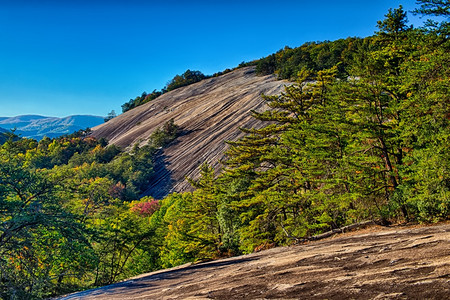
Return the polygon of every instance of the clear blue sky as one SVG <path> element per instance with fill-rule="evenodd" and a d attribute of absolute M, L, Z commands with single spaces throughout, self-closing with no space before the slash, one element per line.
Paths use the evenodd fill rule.
<path fill-rule="evenodd" d="M 407 11 L 415 8 L 415 1 L 379 0 L 375 1 L 355 0 L 346 1 L 324 0 L 311 1 L 265 0 L 191 1 L 97 0 L 60 1 L 52 0 L 2 0 L 0 4 L 0 116 L 11 116 L 25 114 L 38 114 L 50 116 L 63 116 L 79 114 L 105 115 L 112 110 L 120 113 L 122 104 L 145 91 L 150 92 L 154 89 L 161 89 L 174 75 L 183 73 L 186 69 L 199 70 L 206 74 L 210 74 L 237 66 L 240 62 L 254 60 L 268 55 L 286 46 L 295 47 L 309 41 L 333 40 L 351 36 L 364 37 L 373 34 L 376 29 L 376 21 L 383 19 L 389 8 L 396 8 L 401 3 Z M 417 18 L 408 13 L 408 17 L 415 25 L 419 24 Z"/>

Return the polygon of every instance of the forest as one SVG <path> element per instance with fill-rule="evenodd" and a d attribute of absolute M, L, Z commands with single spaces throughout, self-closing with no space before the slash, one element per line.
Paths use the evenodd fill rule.
<path fill-rule="evenodd" d="M 264 122 L 265 127 L 241 129 L 248 134 L 240 140 L 230 142 L 220 175 L 205 162 L 198 180 L 189 179 L 194 191 L 172 194 L 161 200 L 141 196 L 152 175 L 155 158 L 161 150 L 177 138 L 180 130 L 172 119 L 145 140 L 128 151 L 89 136 L 89 130 L 63 137 L 38 141 L 9 136 L 0 147 L 0 297 L 6 299 L 38 299 L 108 284 L 139 274 L 184 263 L 233 256 L 275 246 L 288 245 L 332 229 L 363 221 L 372 220 L 383 225 L 395 223 L 435 223 L 450 217 L 449 97 L 450 27 L 448 21 L 450 6 L 447 1 L 422 0 L 414 13 L 431 18 L 440 17 L 439 21 L 428 20 L 422 28 L 408 27 L 406 12 L 401 7 L 389 10 L 374 36 L 362 39 L 351 38 L 334 42 L 310 43 L 294 49 L 286 48 L 255 63 L 260 74 L 274 73 L 295 83 L 278 96 L 263 96 L 269 107 L 266 112 L 253 112 L 253 117 Z"/>
<path fill-rule="evenodd" d="M 155 89 L 152 93 L 148 94 L 145 92 L 135 98 L 130 100 L 122 105 L 122 112 L 128 111 L 136 107 L 144 104 L 157 98 L 163 94 L 181 87 L 189 85 L 200 81 L 211 76 L 205 76 L 202 72 L 198 71 L 192 71 L 188 69 L 181 75 L 177 75 L 167 83 L 167 85 L 159 91 Z"/>

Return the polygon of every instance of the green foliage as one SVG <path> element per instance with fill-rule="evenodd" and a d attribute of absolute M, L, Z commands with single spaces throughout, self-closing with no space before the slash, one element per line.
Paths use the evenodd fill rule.
<path fill-rule="evenodd" d="M 192 71 L 188 69 L 181 75 L 176 75 L 167 85 L 165 89 L 168 91 L 171 91 L 180 87 L 186 86 L 200 81 L 208 77 L 201 72 L 199 71 Z"/>
<path fill-rule="evenodd" d="M 415 9 L 415 13 L 419 13 L 427 15 L 442 16 L 449 16 L 450 14 L 450 4 L 448 1 L 444 0 L 417 0 L 418 4 L 420 4 L 420 8 Z"/>
<path fill-rule="evenodd" d="M 224 256 L 235 255 L 239 253 L 239 241 L 238 228 L 240 223 L 239 219 L 231 205 L 232 194 L 237 193 L 238 183 L 232 190 L 222 191 L 217 190 L 223 185 L 216 182 L 214 171 L 208 164 L 203 164 L 200 169 L 200 178 L 196 181 L 190 179 L 191 184 L 197 189 L 193 192 L 188 192 L 181 194 L 172 194 L 161 201 L 160 209 L 154 213 L 151 219 L 152 225 L 156 230 L 156 234 L 161 242 L 159 255 L 162 267 L 170 267 L 189 262 L 212 259 Z"/>
<path fill-rule="evenodd" d="M 377 22 L 377 25 L 380 30 L 378 33 L 379 36 L 388 35 L 395 36 L 404 31 L 408 30 L 406 13 L 401 5 L 400 5 L 398 9 L 389 9 L 388 13 L 385 15 L 386 19 Z"/>
<path fill-rule="evenodd" d="M 54 139 L 45 138 L 38 142 L 30 139 L 8 139 L 0 148 L 0 297 L 6 299 L 44 298 L 82 288 L 107 284 L 137 274 L 159 268 L 159 251 L 156 247 L 154 228 L 150 226 L 151 215 L 160 208 L 158 202 L 146 197 L 136 201 L 153 174 L 153 161 L 158 148 L 166 145 L 177 136 L 178 126 L 171 120 L 158 130 L 158 138 L 151 138 L 150 145 L 136 146 L 129 152 L 123 152 L 114 145 L 108 146 L 104 140 L 97 140 L 89 136 L 89 130 Z"/>
<path fill-rule="evenodd" d="M 214 170 L 206 164 L 201 167 L 201 179 L 198 181 L 190 181 L 198 189 L 193 193 L 186 193 L 182 195 L 175 194 L 170 196 L 163 201 L 162 207 L 169 205 L 164 216 L 164 222 L 168 229 L 165 235 L 163 249 L 161 255 L 161 259 L 163 266 L 167 267 L 190 261 L 213 258 L 217 257 L 222 233 L 220 225 L 217 219 L 219 205 L 214 188 Z"/>
<path fill-rule="evenodd" d="M 449 1 L 445 0 L 418 0 L 417 3 L 421 5 L 412 12 L 415 14 L 419 14 L 424 15 L 430 17 L 436 17 L 445 19 L 440 22 L 432 19 L 427 19 L 425 26 L 427 29 L 438 33 L 444 36 L 448 39 L 450 32 L 450 23 L 448 19 L 450 15 L 450 5 Z"/>
<path fill-rule="evenodd" d="M 229 142 L 231 148 L 227 153 L 226 172 L 209 185 L 210 208 L 216 208 L 215 212 L 195 215 L 185 221 L 181 216 L 200 207 L 190 208 L 179 215 L 185 225 L 176 232 L 188 232 L 196 224 L 218 224 L 219 239 L 231 250 L 236 244 L 243 253 L 269 245 L 284 244 L 362 220 L 373 219 L 385 224 L 394 221 L 407 221 L 432 222 L 449 218 L 448 143 L 449 132 L 447 107 L 449 102 L 448 43 L 438 31 L 430 33 L 406 27 L 406 15 L 401 8 L 389 11 L 385 20 L 379 22 L 380 31 L 376 36 L 362 40 L 355 40 L 357 45 L 350 53 L 351 61 L 344 69 L 349 76 L 342 77 L 342 61 L 337 61 L 335 66 L 327 69 L 326 64 L 311 66 L 292 63 L 301 53 L 300 49 L 287 48 L 260 62 L 261 72 L 276 70 L 283 77 L 298 80 L 298 84 L 288 86 L 280 96 L 264 97 L 270 110 L 252 115 L 257 119 L 266 122 L 266 126 L 244 130 L 248 135 L 237 142 Z M 184 234 L 183 249 L 196 238 Z M 197 191 L 205 193 L 205 186 L 197 186 Z M 208 251 L 212 255 L 218 250 L 212 246 Z M 309 54 L 321 48 L 314 45 Z M 230 233 L 232 238 L 225 238 L 225 232 Z M 226 226 L 228 220 L 233 220 L 231 225 Z M 216 221 L 210 218 L 215 214 Z"/>
<path fill-rule="evenodd" d="M 163 94 L 170 91 L 174 90 L 180 87 L 186 86 L 200 81 L 206 78 L 211 77 L 205 75 L 199 71 L 192 71 L 188 69 L 181 75 L 175 75 L 173 79 L 171 79 L 163 89 L 159 91 L 155 89 L 152 93 L 148 94 L 144 91 L 141 96 L 137 96 L 135 99 L 131 99 L 127 102 L 122 105 L 122 111 L 123 113 L 144 104 L 157 98 Z M 108 117 L 105 121 L 105 122 L 111 118 Z"/>
<path fill-rule="evenodd" d="M 148 198 L 144 198 L 139 201 L 125 202 L 118 200 L 114 200 L 97 211 L 92 217 L 90 225 L 96 233 L 93 238 L 93 246 L 95 251 L 98 256 L 98 262 L 96 265 L 94 286 L 100 286 L 110 284 L 133 275 L 142 273 L 155 267 L 151 259 L 153 258 L 155 249 L 151 246 L 151 240 L 154 235 L 153 230 L 149 225 L 149 217 L 151 213 L 142 214 L 140 210 L 134 209 L 141 204 L 145 204 L 153 200 Z"/>
<path fill-rule="evenodd" d="M 330 68 L 334 66 L 338 66 L 338 73 L 339 77 L 346 77 L 350 68 L 353 65 L 355 56 L 359 47 L 364 40 L 356 38 L 348 38 L 334 41 L 314 42 L 306 43 L 299 47 L 295 48 L 286 47 L 271 55 L 256 62 L 256 72 L 261 75 L 277 74 L 278 78 L 294 81 L 298 81 L 298 73 L 304 70 L 309 70 L 313 74 L 318 71 Z"/>
<path fill-rule="evenodd" d="M 188 69 L 181 75 L 175 75 L 167 84 L 167 85 L 160 90 L 155 89 L 152 93 L 148 94 L 145 92 L 135 98 L 130 100 L 122 105 L 122 111 L 123 113 L 148 102 L 153 100 L 166 93 L 181 87 L 187 86 L 200 81 L 207 78 L 220 76 L 228 73 L 236 69 L 248 66 L 256 65 L 256 60 L 251 62 L 241 62 L 238 67 L 231 69 L 228 68 L 222 71 L 214 73 L 213 75 L 205 75 L 199 71 L 192 71 Z M 105 122 L 110 119 L 109 116 L 105 120 Z"/>
<path fill-rule="evenodd" d="M 64 174 L 54 173 L 49 170 L 38 170 L 28 166 L 27 156 L 23 151 L 23 140 L 21 144 L 9 142 L 0 148 L 0 206 L 1 210 L 0 221 L 0 273 L 1 277 L 0 294 L 3 298 L 10 298 L 24 299 L 32 297 L 47 297 L 50 290 L 63 291 L 62 278 L 71 273 L 81 274 L 90 267 L 93 255 L 92 250 L 84 234 L 86 232 L 83 224 L 79 222 L 77 215 L 60 208 L 65 205 L 64 200 L 59 197 L 64 191 L 61 183 L 64 179 Z"/>
<path fill-rule="evenodd" d="M 251 251 L 257 246 L 274 242 L 284 244 L 306 235 L 311 235 L 325 229 L 339 227 L 350 220 L 346 215 L 351 210 L 349 200 L 352 196 L 347 193 L 340 169 L 345 163 L 343 157 L 346 151 L 346 133 L 348 129 L 344 124 L 338 124 L 339 116 L 342 112 L 338 102 L 328 97 L 338 69 L 334 68 L 329 70 L 319 71 L 317 75 L 318 80 L 315 84 L 287 86 L 283 95 L 265 98 L 271 110 L 253 115 L 258 119 L 271 122 L 268 126 L 258 129 L 249 130 L 251 135 L 237 143 L 233 143 L 229 152 L 228 169 L 229 176 L 251 178 L 246 195 L 234 204 L 241 212 L 242 226 L 240 230 L 242 250 Z"/>
<path fill-rule="evenodd" d="M 153 92 L 149 94 L 145 92 L 142 93 L 141 96 L 137 96 L 135 99 L 131 99 L 127 102 L 122 105 L 122 111 L 123 113 L 136 107 L 146 103 L 153 100 L 157 98 L 164 93 L 165 93 L 165 88 L 161 91 L 153 90 Z"/>
<path fill-rule="evenodd" d="M 171 119 L 165 123 L 162 127 L 155 130 L 151 135 L 149 139 L 148 144 L 155 148 L 164 147 L 168 145 L 171 142 L 178 136 L 179 130 L 178 126 L 174 123 L 174 119 Z"/>
<path fill-rule="evenodd" d="M 1 145 L 8 141 L 16 141 L 20 138 L 19 136 L 15 134 L 15 130 L 13 129 L 9 131 L 5 130 L 3 131 L 0 127 L 0 145 Z"/>

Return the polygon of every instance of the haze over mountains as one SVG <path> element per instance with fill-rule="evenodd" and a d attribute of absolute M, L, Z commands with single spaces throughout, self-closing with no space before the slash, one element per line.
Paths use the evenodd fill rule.
<path fill-rule="evenodd" d="M 8 117 L 0 117 L 0 132 L 3 128 L 5 130 L 16 129 L 15 133 L 23 137 L 36 139 L 39 140 L 46 136 L 50 138 L 58 137 L 59 136 L 72 133 L 81 129 L 91 128 L 104 122 L 104 118 L 99 116 L 81 115 L 74 115 L 62 118 L 54 117 L 49 117 L 37 115 L 20 115 L 22 116 Z"/>
<path fill-rule="evenodd" d="M 284 87 L 289 82 L 277 80 L 274 75 L 262 76 L 256 76 L 254 67 L 244 67 L 218 77 L 209 78 L 188 86 L 176 89 L 161 96 L 156 99 L 122 114 L 106 123 L 93 128 L 93 136 L 106 138 L 110 143 L 126 148 L 137 142 L 146 143 L 152 132 L 171 119 L 180 127 L 181 135 L 171 144 L 163 150 L 155 167 L 155 174 L 153 179 L 149 184 L 146 194 L 160 199 L 172 192 L 182 192 L 190 189 L 190 184 L 184 179 L 188 177 L 196 178 L 199 173 L 199 168 L 202 163 L 207 162 L 217 169 L 227 147 L 226 141 L 234 141 L 245 135 L 239 128 L 249 128 L 257 125 L 258 121 L 250 116 L 252 110 L 261 111 L 265 106 L 264 101 L 260 94 L 275 95 L 283 91 Z"/>

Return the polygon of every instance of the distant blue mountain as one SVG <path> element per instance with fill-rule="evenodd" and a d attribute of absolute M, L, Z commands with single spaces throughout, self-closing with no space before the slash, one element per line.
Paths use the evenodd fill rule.
<path fill-rule="evenodd" d="M 62 118 L 54 117 L 48 117 L 37 115 L 21 115 L 23 116 L 9 117 L 0 117 L 0 128 L 7 130 L 16 129 L 15 133 L 23 137 L 31 138 L 39 140 L 46 136 L 52 138 L 75 132 L 81 129 L 91 128 L 103 123 L 105 117 L 85 115 L 75 115 Z"/>

